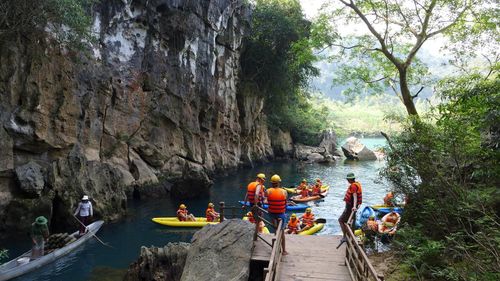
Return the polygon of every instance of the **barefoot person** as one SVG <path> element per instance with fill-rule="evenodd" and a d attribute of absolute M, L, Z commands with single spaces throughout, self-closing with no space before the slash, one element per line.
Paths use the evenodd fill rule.
<path fill-rule="evenodd" d="M 277 228 L 280 220 L 282 222 L 282 229 L 286 229 L 286 222 L 287 220 L 285 215 L 287 203 L 287 191 L 280 187 L 281 179 L 279 175 L 273 175 L 271 178 L 271 182 L 272 186 L 267 190 L 268 210 L 269 214 L 272 219 L 273 225 Z M 285 249 L 285 240 L 283 235 L 282 239 L 283 255 L 287 255 L 288 254 Z"/>
<path fill-rule="evenodd" d="M 185 204 L 181 204 L 178 209 L 176 214 L 179 221 L 196 221 L 196 219 L 193 214 L 191 214 L 189 213 Z"/>

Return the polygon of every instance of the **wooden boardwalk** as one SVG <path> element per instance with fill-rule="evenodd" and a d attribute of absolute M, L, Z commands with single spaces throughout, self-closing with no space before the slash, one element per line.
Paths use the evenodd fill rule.
<path fill-rule="evenodd" d="M 348 269 L 345 265 L 345 245 L 338 249 L 335 248 L 339 243 L 341 236 L 310 236 L 286 235 L 286 249 L 289 255 L 284 255 L 281 260 L 278 272 L 279 280 L 288 281 L 328 280 L 334 281 L 352 281 Z M 252 255 L 252 260 L 263 261 L 269 261 L 271 254 L 271 247 L 259 239 L 255 242 L 255 246 Z M 272 235 L 262 235 L 265 240 L 271 243 Z"/>

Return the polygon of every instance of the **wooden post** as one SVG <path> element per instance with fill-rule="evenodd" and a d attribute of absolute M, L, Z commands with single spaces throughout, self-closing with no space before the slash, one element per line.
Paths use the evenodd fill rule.
<path fill-rule="evenodd" d="M 222 200 L 220 203 L 219 201 L 220 209 L 220 222 L 222 223 L 224 219 L 224 203 Z"/>

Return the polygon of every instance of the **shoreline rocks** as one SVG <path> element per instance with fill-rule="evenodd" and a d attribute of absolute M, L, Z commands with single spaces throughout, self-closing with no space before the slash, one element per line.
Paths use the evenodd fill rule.
<path fill-rule="evenodd" d="M 123 281 L 139 280 L 144 281 L 157 281 L 161 280 L 182 281 L 203 280 L 224 281 L 228 280 L 239 281 L 247 281 L 250 273 L 250 262 L 253 243 L 253 234 L 254 228 L 251 223 L 237 219 L 231 219 L 215 225 L 207 225 L 193 235 L 191 243 L 169 243 L 164 247 L 141 247 L 141 253 L 137 261 L 131 264 Z"/>

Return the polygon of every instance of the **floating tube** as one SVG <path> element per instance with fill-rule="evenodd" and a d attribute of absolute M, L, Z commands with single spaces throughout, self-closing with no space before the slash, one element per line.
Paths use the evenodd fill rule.
<path fill-rule="evenodd" d="M 208 222 L 207 223 L 206 218 L 196 218 L 196 221 L 179 221 L 177 217 L 155 217 L 157 218 L 152 218 L 152 221 L 159 224 L 174 227 L 202 227 L 208 224 L 217 224 L 220 222 Z"/>
<path fill-rule="evenodd" d="M 306 205 L 307 204 L 297 204 L 295 205 L 287 205 L 286 210 L 287 211 L 303 211 L 310 206 Z M 264 204 L 263 207 L 264 209 L 268 209 L 268 204 Z M 238 201 L 241 205 L 245 205 L 245 202 L 243 201 Z M 246 206 L 250 206 L 250 203 L 248 202 L 246 202 Z"/>

